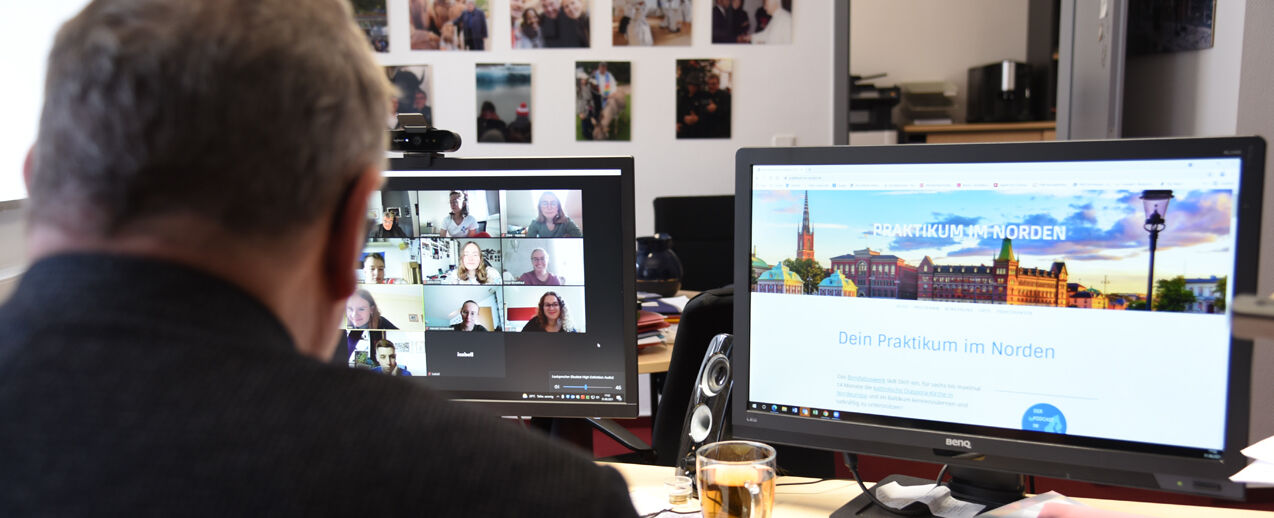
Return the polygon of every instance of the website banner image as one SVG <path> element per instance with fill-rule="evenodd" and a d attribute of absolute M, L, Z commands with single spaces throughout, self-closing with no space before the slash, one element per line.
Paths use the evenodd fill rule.
<path fill-rule="evenodd" d="M 1234 268 L 1234 183 L 1186 180 L 1142 189 L 1144 183 L 1024 182 L 1010 186 L 991 181 L 928 183 L 925 175 L 851 184 L 816 175 L 759 182 L 752 195 L 751 400 L 844 411 L 1208 449 L 1222 449 L 1230 343 L 1226 280 Z M 1162 215 L 1151 274 L 1149 214 Z"/>

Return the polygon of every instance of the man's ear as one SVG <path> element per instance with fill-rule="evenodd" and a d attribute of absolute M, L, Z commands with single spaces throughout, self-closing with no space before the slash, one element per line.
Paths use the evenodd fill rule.
<path fill-rule="evenodd" d="M 33 144 L 29 149 L 26 155 L 23 168 L 23 176 L 26 189 L 28 194 L 31 190 L 34 172 L 34 159 L 35 145 Z"/>
<path fill-rule="evenodd" d="M 367 217 L 367 206 L 370 195 L 381 187 L 383 180 L 379 167 L 369 166 L 352 182 L 343 195 L 333 216 L 331 232 L 326 242 L 324 256 L 325 277 L 328 281 L 329 296 L 334 300 L 344 300 L 354 291 L 357 281 L 356 271 L 355 267 L 358 255 L 364 246 L 366 239 Z"/>

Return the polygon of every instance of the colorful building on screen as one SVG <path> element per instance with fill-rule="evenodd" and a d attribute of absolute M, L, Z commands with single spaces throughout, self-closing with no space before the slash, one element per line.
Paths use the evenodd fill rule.
<path fill-rule="evenodd" d="M 859 297 L 910 299 L 914 301 L 917 297 L 917 267 L 908 264 L 902 259 L 894 255 L 883 255 L 879 252 L 868 248 L 831 258 L 830 271 L 843 274 L 856 285 Z"/>
<path fill-rule="evenodd" d="M 814 259 L 814 237 L 810 221 L 808 190 L 805 194 L 803 218 L 802 224 L 798 232 L 798 243 L 796 255 L 796 259 Z"/>
<path fill-rule="evenodd" d="M 833 296 L 858 297 L 858 289 L 854 282 L 838 271 L 834 271 L 822 280 L 818 286 L 817 295 L 824 296 Z"/>
<path fill-rule="evenodd" d="M 1006 238 L 1002 242 L 1001 249 L 990 266 L 982 265 L 936 265 L 928 255 L 920 262 L 918 278 L 918 299 L 923 300 L 1065 307 L 1069 305 L 1067 286 L 1067 270 L 1064 262 L 1056 261 L 1047 269 L 1021 267 L 1017 256 L 1013 253 L 1010 239 Z"/>
<path fill-rule="evenodd" d="M 802 294 L 804 290 L 803 280 L 786 266 L 780 263 L 759 276 L 754 291 L 760 293 Z"/>

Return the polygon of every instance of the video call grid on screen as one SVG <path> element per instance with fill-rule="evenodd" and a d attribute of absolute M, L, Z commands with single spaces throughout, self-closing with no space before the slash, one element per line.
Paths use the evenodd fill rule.
<path fill-rule="evenodd" d="M 376 368 L 375 342 L 391 333 L 411 332 L 410 343 L 423 343 L 424 355 L 408 354 L 396 343 L 398 363 L 417 376 L 459 398 L 502 399 L 525 397 L 591 403 L 631 402 L 624 346 L 621 300 L 613 287 L 622 285 L 622 274 L 597 265 L 621 265 L 622 221 L 615 208 L 620 198 L 620 170 L 603 169 L 513 171 L 386 171 L 387 185 L 372 196 L 368 206 L 369 238 L 358 263 L 359 290 L 347 306 L 346 339 L 352 368 Z M 373 298 L 381 320 L 398 331 L 371 329 L 371 318 L 357 312 L 366 304 L 364 292 Z M 544 320 L 556 321 L 564 333 L 551 333 L 541 327 Z"/>
<path fill-rule="evenodd" d="M 1215 294 L 1217 280 L 1234 274 L 1240 162 L 1238 158 L 954 164 L 753 165 L 750 249 L 772 269 L 752 276 L 748 401 L 783 406 L 797 416 L 810 407 L 850 419 L 877 416 L 927 421 L 936 427 L 949 423 L 1159 445 L 1209 456 L 1224 448 L 1230 338 L 1228 314 L 1214 299 L 1230 300 L 1235 286 Z M 1117 294 L 1146 293 L 1148 257 L 1143 192 L 1172 191 L 1165 230 L 1157 238 L 1155 281 L 1181 277 L 1197 302 L 1169 311 L 1111 311 Z M 808 295 L 799 281 L 774 266 L 805 253 L 831 273 Z M 775 312 L 803 314 L 812 325 L 773 326 Z M 997 281 L 1012 270 L 1019 290 L 1007 289 Z M 825 379 L 823 391 L 792 378 Z M 1190 384 L 1164 373 L 1191 373 Z"/>

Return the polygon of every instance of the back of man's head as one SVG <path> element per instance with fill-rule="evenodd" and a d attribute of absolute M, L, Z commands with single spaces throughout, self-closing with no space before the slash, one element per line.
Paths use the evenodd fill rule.
<path fill-rule="evenodd" d="M 49 225 L 66 234 L 108 239 L 138 231 L 175 216 L 209 222 L 235 235 L 267 237 L 310 225 L 333 208 L 360 174 L 381 161 L 386 147 L 384 126 L 392 91 L 355 24 L 347 0 L 96 0 L 60 29 L 50 54 L 43 112 L 29 178 L 33 226 Z"/>

